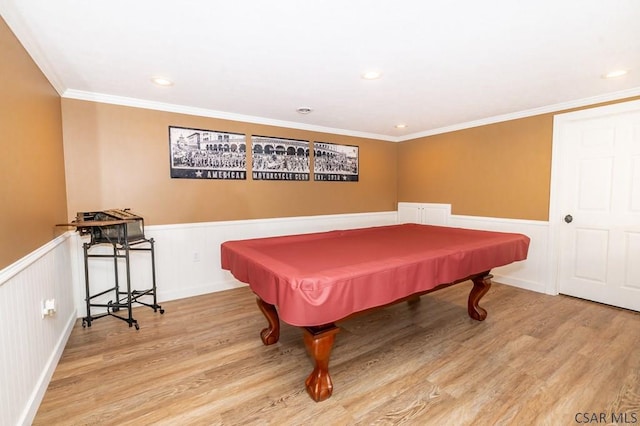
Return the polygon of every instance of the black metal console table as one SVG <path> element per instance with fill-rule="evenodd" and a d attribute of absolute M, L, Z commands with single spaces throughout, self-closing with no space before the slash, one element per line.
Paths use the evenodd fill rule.
<path fill-rule="evenodd" d="M 134 326 L 138 331 L 139 325 L 132 312 L 133 305 L 138 304 L 152 308 L 154 312 L 164 313 L 164 309 L 157 303 L 155 266 L 154 239 L 145 237 L 143 218 L 132 213 L 128 209 L 120 210 L 115 209 L 96 212 L 86 212 L 78 213 L 76 219 L 70 225 L 75 226 L 80 235 L 90 235 L 90 241 L 83 243 L 86 299 L 86 315 L 82 320 L 82 327 L 91 327 L 92 321 L 107 316 L 112 316 L 128 323 L 130 327 Z M 105 290 L 92 294 L 90 289 L 89 260 L 97 258 L 108 258 L 113 259 L 115 281 L 113 286 Z M 130 255 L 132 251 L 140 251 L 147 252 L 151 255 L 152 282 L 150 288 L 143 290 L 133 289 L 131 284 Z M 111 245 L 111 253 L 96 253 L 91 251 L 96 245 Z M 125 273 L 124 286 L 120 284 L 119 262 L 123 258 Z M 90 309 L 99 307 L 106 308 L 106 312 L 93 315 Z M 112 293 L 114 297 L 107 302 L 101 302 L 96 299 Z M 139 299 L 147 295 L 153 300 L 150 304 Z M 127 314 L 119 313 L 123 309 Z"/>

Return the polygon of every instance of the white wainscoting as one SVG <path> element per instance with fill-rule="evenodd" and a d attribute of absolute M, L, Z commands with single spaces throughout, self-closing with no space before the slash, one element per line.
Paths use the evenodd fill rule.
<path fill-rule="evenodd" d="M 447 226 L 449 218 L 451 217 L 451 204 L 427 203 L 416 203 L 398 202 L 398 223 L 415 223 L 442 226 Z"/>
<path fill-rule="evenodd" d="M 160 302 L 225 290 L 243 285 L 220 267 L 220 243 L 230 240 L 363 227 L 387 225 L 401 222 L 411 222 L 509 232 L 523 233 L 531 238 L 528 260 L 493 269 L 495 281 L 539 292 L 554 293 L 545 283 L 548 236 L 548 222 L 452 215 L 450 204 L 409 203 L 398 203 L 398 212 L 390 212 L 299 217 L 150 226 L 145 229 L 146 237 L 155 239 L 157 295 Z M 72 251 L 72 263 L 75 304 L 79 317 L 86 316 L 82 238 L 74 235 Z M 111 259 L 93 259 L 88 263 L 92 294 L 113 286 L 113 265 Z M 141 290 L 149 287 L 151 283 L 151 262 L 147 253 L 131 253 L 131 279 L 133 288 Z M 91 249 L 98 252 L 110 250 L 109 246 L 97 246 Z M 92 312 L 101 312 L 95 308 Z"/>
<path fill-rule="evenodd" d="M 145 227 L 145 235 L 155 240 L 156 275 L 157 293 L 159 302 L 194 296 L 228 289 L 244 285 L 233 278 L 231 274 L 220 267 L 220 246 L 224 241 L 242 239 L 363 227 L 388 225 L 397 223 L 397 212 L 387 212 L 266 219 L 150 226 Z M 84 240 L 77 235 L 74 239 L 73 260 L 74 294 L 79 317 L 86 316 L 83 252 L 82 245 Z M 92 294 L 112 287 L 114 278 L 112 259 L 91 259 L 89 263 L 89 271 Z M 142 290 L 150 287 L 151 282 L 151 269 L 150 256 L 146 253 L 131 253 L 131 272 L 132 288 Z M 109 246 L 94 246 L 93 250 L 109 250 Z M 100 312 L 99 307 L 91 312 Z"/>
<path fill-rule="evenodd" d="M 33 420 L 77 317 L 73 296 L 72 280 L 70 266 L 70 232 L 57 238 L 15 263 L 0 271 L 0 425 L 28 425 Z M 41 301 L 47 299 L 55 299 L 57 312 L 52 316 L 43 318 L 41 312 Z"/>
<path fill-rule="evenodd" d="M 159 302 L 166 301 L 229 289 L 243 285 L 220 267 L 220 243 L 229 240 L 387 225 L 409 221 L 471 228 L 524 233 L 532 239 L 528 260 L 493 270 L 495 281 L 545 293 L 548 222 L 541 222 L 451 215 L 448 204 L 399 203 L 398 211 L 370 213 L 218 222 L 173 225 L 147 226 L 145 231 L 148 238 L 154 238 L 156 245 L 156 272 Z M 68 232 L 0 272 L 0 425 L 29 424 L 34 417 L 76 319 L 86 316 L 83 248 L 84 239 L 74 232 Z M 113 260 L 92 259 L 89 264 L 92 293 L 113 285 Z M 145 289 L 151 282 L 151 262 L 147 253 L 131 253 L 131 280 L 134 288 Z M 55 298 L 57 303 L 57 315 L 43 319 L 40 310 L 41 300 Z M 99 250 L 109 250 L 108 246 L 95 246 Z"/>
<path fill-rule="evenodd" d="M 549 239 L 549 223 L 545 221 L 539 221 L 484 217 L 452 215 L 450 204 L 412 203 L 403 202 L 398 204 L 398 216 L 399 222 L 408 222 L 458 227 L 491 231 L 520 233 L 528 236 L 531 241 L 527 260 L 493 269 L 494 281 L 538 292 L 550 294 L 556 294 L 554 286 L 546 282 L 547 272 L 547 258 Z"/>

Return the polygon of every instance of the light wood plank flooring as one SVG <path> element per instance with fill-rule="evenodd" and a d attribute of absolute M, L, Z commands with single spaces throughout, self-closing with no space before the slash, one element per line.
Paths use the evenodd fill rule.
<path fill-rule="evenodd" d="M 486 322 L 471 321 L 466 312 L 466 300 L 471 284 L 464 283 L 424 296 L 417 305 L 402 303 L 341 322 L 329 367 L 335 388 L 332 398 L 317 404 L 307 396 L 303 382 L 313 367 L 304 347 L 300 329 L 283 324 L 280 342 L 268 347 L 262 345 L 258 332 L 267 324 L 247 287 L 162 304 L 166 311 L 163 316 L 147 308 L 136 308 L 139 331 L 114 318 L 100 318 L 88 329 L 77 322 L 33 424 L 40 425 L 148 425 L 244 425 L 248 424 L 297 425 L 413 424 L 426 425 L 575 425 L 578 413 L 605 415 L 609 424 L 625 415 L 629 423 L 640 423 L 640 314 L 564 296 L 548 296 L 495 283 L 481 303 L 489 312 Z"/>

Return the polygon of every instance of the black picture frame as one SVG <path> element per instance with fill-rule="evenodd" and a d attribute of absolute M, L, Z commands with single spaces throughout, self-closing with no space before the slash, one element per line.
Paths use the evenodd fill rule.
<path fill-rule="evenodd" d="M 344 182 L 359 182 L 359 146 L 338 144 L 326 142 L 314 142 L 314 181 L 321 181 Z"/>
<path fill-rule="evenodd" d="M 173 126 L 169 126 L 170 166 L 170 178 L 203 179 L 245 180 L 247 175 L 246 154 L 246 135 L 237 133 Z"/>
<path fill-rule="evenodd" d="M 252 149 L 252 180 L 302 181 L 310 181 L 310 141 L 255 135 L 251 137 Z"/>

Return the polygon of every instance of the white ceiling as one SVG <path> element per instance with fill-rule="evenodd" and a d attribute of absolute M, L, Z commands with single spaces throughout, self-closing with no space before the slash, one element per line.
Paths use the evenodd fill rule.
<path fill-rule="evenodd" d="M 60 94 L 65 97 L 145 107 L 193 114 L 398 141 L 466 127 L 640 94 L 640 0 L 436 0 L 320 0 L 225 0 L 0 0 L 0 13 Z M 607 80 L 601 75 L 617 67 L 631 70 L 626 76 Z M 172 87 L 156 87 L 149 78 L 160 75 L 175 81 Z M 371 81 L 363 80 L 360 73 L 373 69 L 383 72 L 382 78 Z M 295 111 L 299 106 L 311 107 L 313 112 L 304 116 Z M 406 123 L 407 129 L 395 129 L 397 123 Z"/>

